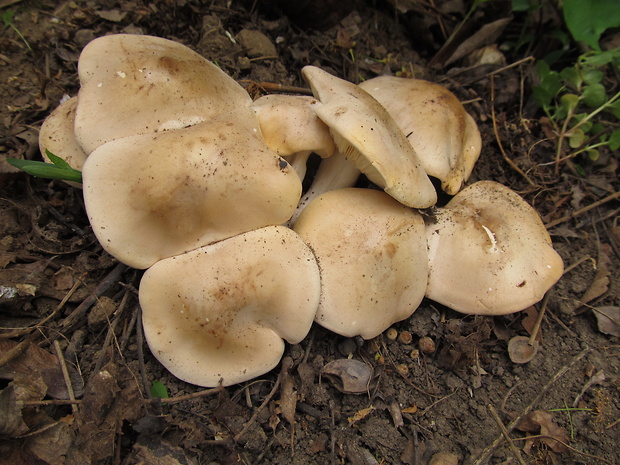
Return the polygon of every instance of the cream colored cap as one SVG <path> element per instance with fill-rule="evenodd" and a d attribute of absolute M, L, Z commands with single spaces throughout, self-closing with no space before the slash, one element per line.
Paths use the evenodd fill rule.
<path fill-rule="evenodd" d="M 103 143 L 119 138 L 139 134 L 154 134 L 158 132 L 190 126 L 243 106 L 250 106 L 252 102 L 246 91 L 233 79 L 212 63 L 182 44 L 157 37 L 125 34 L 119 34 L 97 38 L 85 47 L 79 59 L 78 68 L 81 85 L 78 97 L 75 126 L 76 138 L 84 150 L 88 154 Z"/>
<path fill-rule="evenodd" d="M 441 180 L 443 190 L 452 195 L 456 194 L 470 176 L 481 150 L 481 137 L 475 121 L 467 112 L 454 94 L 439 84 L 417 79 L 407 79 L 390 76 L 381 76 L 362 82 L 359 86 L 373 96 L 390 114 L 415 150 L 422 165 L 428 174 Z"/>
<path fill-rule="evenodd" d="M 320 281 L 318 267 L 311 251 L 293 231 L 281 226 L 273 226 L 252 231 L 185 254 L 159 261 L 145 273 L 140 286 L 140 299 L 145 337 L 154 356 L 173 374 L 184 381 L 201 386 L 231 385 L 255 378 L 273 369 L 283 356 L 284 339 L 293 344 L 301 341 L 307 334 L 313 322 L 320 295 Z"/>
<path fill-rule="evenodd" d="M 301 196 L 301 183 L 296 173 L 286 161 L 267 148 L 262 139 L 255 114 L 250 107 L 242 107 L 236 111 L 186 129 L 122 138 L 102 145 L 89 156 L 84 166 L 83 177 L 85 203 L 90 222 L 99 241 L 106 250 L 122 262 L 136 268 L 146 268 L 163 258 L 179 254 L 256 228 L 284 223 L 290 218 Z"/>
<path fill-rule="evenodd" d="M 337 148 L 372 181 L 401 203 L 414 208 L 426 208 L 434 205 L 437 199 L 435 189 L 422 167 L 414 150 L 391 116 L 376 100 L 360 87 L 331 75 L 325 71 L 312 66 L 305 66 L 301 72 L 310 85 L 315 96 L 323 103 L 316 107 L 316 114 L 329 126 Z"/>
<path fill-rule="evenodd" d="M 45 161 L 50 162 L 46 154 L 46 150 L 61 158 L 65 161 L 73 168 L 81 171 L 87 156 L 82 149 L 76 140 L 74 131 L 75 111 L 77 103 L 77 97 L 73 97 L 63 102 L 45 119 L 40 130 L 39 137 L 39 146 L 41 154 Z M 70 184 L 80 188 L 81 185 L 69 182 Z"/>
<path fill-rule="evenodd" d="M 402 205 L 382 191 L 366 189 L 347 188 L 328 192 L 316 198 L 304 209 L 293 228 L 315 253 L 321 273 L 321 299 L 316 319 L 319 324 L 341 335 L 349 337 L 360 335 L 366 339 L 376 337 L 394 323 L 410 316 L 417 308 L 425 294 L 428 272 L 428 260 L 424 224 L 420 214 Z"/>
<path fill-rule="evenodd" d="M 553 284 L 562 276 L 563 266 L 562 259 L 553 248 L 550 237 L 536 211 L 516 193 L 501 184 L 491 181 L 480 181 L 467 187 L 460 192 L 443 208 L 437 209 L 435 218 L 426 227 L 429 250 L 429 281 L 426 296 L 464 314 L 499 315 L 520 311 L 539 301 Z"/>

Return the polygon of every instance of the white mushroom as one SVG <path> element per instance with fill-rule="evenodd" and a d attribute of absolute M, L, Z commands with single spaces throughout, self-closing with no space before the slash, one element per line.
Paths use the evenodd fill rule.
<path fill-rule="evenodd" d="M 190 49 L 176 42 L 151 36 L 117 34 L 98 38 L 88 44 L 81 53 L 78 68 L 81 86 L 78 96 L 75 126 L 76 137 L 84 151 L 88 154 L 104 143 L 115 139 L 138 134 L 150 134 L 190 126 L 243 106 L 250 106 L 252 102 L 246 91 L 236 82 L 215 65 Z"/>
<path fill-rule="evenodd" d="M 302 341 L 311 327 L 319 300 L 320 282 L 318 267 L 311 251 L 293 231 L 281 226 L 271 226 L 246 233 L 188 253 L 159 261 L 145 273 L 140 286 L 140 303 L 142 308 L 145 337 L 154 356 L 173 374 L 184 381 L 201 386 L 229 385 L 249 380 L 269 371 L 279 363 L 284 349 L 284 339 L 293 344 Z"/>
<path fill-rule="evenodd" d="M 375 98 L 392 116 L 415 150 L 421 163 L 428 175 L 441 179 L 443 190 L 452 195 L 456 194 L 470 176 L 481 150 L 481 137 L 476 123 L 453 93 L 439 84 L 417 79 L 405 79 L 392 76 L 381 76 L 362 82 L 359 86 Z"/>
<path fill-rule="evenodd" d="M 83 170 L 84 195 L 87 212 L 94 231 L 103 247 L 119 260 L 135 268 L 146 268 L 163 258 L 179 254 L 256 228 L 283 223 L 290 218 L 301 196 L 301 181 L 288 163 L 267 148 L 261 136 L 255 114 L 250 107 L 242 107 L 236 111 L 186 129 L 121 138 L 100 146 L 88 157 Z"/>
<path fill-rule="evenodd" d="M 330 191 L 318 197 L 307 206 L 294 225 L 294 229 L 311 248 L 317 258 L 321 274 L 321 299 L 316 318 L 317 323 L 336 333 L 349 337 L 360 335 L 366 339 L 375 337 L 394 323 L 410 316 L 417 308 L 425 294 L 428 272 L 428 259 L 423 220 L 418 213 L 402 205 L 382 191 L 349 188 Z"/>
<path fill-rule="evenodd" d="M 562 275 L 563 265 L 561 258 L 553 248 L 550 237 L 536 211 L 517 194 L 501 184 L 490 181 L 480 181 L 469 186 L 460 192 L 443 208 L 437 209 L 434 220 L 426 225 L 429 254 L 429 279 L 426 296 L 457 311 L 470 314 L 498 315 L 516 312 L 524 309 L 540 300 L 547 291 Z"/>
<path fill-rule="evenodd" d="M 303 182 L 306 169 L 306 162 L 310 153 L 317 153 L 321 158 L 329 157 L 334 153 L 335 145 L 328 128 L 316 115 L 315 108 L 319 103 L 314 97 L 271 94 L 261 97 L 255 101 L 252 106 L 258 117 L 261 129 L 267 146 L 284 158 L 293 166 Z"/>
<path fill-rule="evenodd" d="M 313 94 L 323 103 L 316 108 L 317 114 L 329 127 L 337 147 L 354 165 L 372 181 L 404 205 L 416 208 L 426 208 L 434 205 L 437 199 L 435 189 L 422 167 L 414 150 L 391 116 L 376 100 L 360 87 L 331 75 L 317 67 L 307 66 L 301 71 L 313 90 Z"/>
<path fill-rule="evenodd" d="M 77 103 L 77 97 L 73 97 L 65 101 L 54 110 L 46 119 L 42 125 L 39 135 L 39 146 L 43 159 L 48 162 L 50 161 L 46 153 L 47 150 L 63 159 L 73 168 L 77 170 L 81 170 L 87 156 L 76 140 L 74 131 L 75 111 Z M 69 183 L 78 187 L 80 186 L 74 183 Z"/>

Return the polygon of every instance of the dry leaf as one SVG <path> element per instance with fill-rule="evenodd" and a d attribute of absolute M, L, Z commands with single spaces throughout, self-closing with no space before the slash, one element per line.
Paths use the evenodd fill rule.
<path fill-rule="evenodd" d="M 69 397 L 67 388 L 59 361 L 57 357 L 49 352 L 34 345 L 30 345 L 23 353 L 0 368 L 0 378 L 7 379 L 33 379 L 32 376 L 40 376 L 47 387 L 46 394 L 50 397 L 57 399 L 68 399 Z M 70 365 L 68 365 L 69 372 L 75 396 L 80 397 L 83 390 L 83 382 L 78 372 Z M 17 345 L 17 342 L 10 340 L 0 341 L 0 357 Z"/>
<path fill-rule="evenodd" d="M 26 433 L 29 429 L 23 420 L 22 417 L 21 407 L 17 405 L 16 395 L 14 391 L 13 386 L 9 385 L 0 392 L 0 436 L 7 437 L 15 437 Z"/>
<path fill-rule="evenodd" d="M 529 453 L 532 447 L 540 442 L 545 443 L 549 448 L 555 452 L 563 452 L 567 448 L 561 443 L 568 443 L 569 439 L 568 433 L 566 429 L 557 425 L 553 420 L 553 415 L 548 412 L 537 410 L 531 412 L 520 421 L 517 427 L 521 431 L 548 436 L 544 438 L 538 438 L 528 439 L 524 447 L 524 452 Z"/>
<path fill-rule="evenodd" d="M 366 417 L 375 410 L 375 407 L 371 406 L 370 407 L 362 409 L 355 413 L 352 417 L 348 417 L 347 420 L 349 424 L 349 425 L 353 425 Z"/>
<path fill-rule="evenodd" d="M 595 307 L 593 310 L 596 317 L 599 331 L 605 334 L 620 337 L 620 307 L 616 306 Z"/>
<path fill-rule="evenodd" d="M 344 393 L 348 393 L 359 394 L 368 392 L 374 379 L 374 371 L 372 367 L 360 361 L 349 359 L 340 359 L 329 363 L 323 368 L 322 373 L 338 390 Z"/>
<path fill-rule="evenodd" d="M 609 256 L 611 252 L 609 244 L 602 244 L 597 265 L 597 271 L 593 280 L 590 286 L 583 295 L 580 300 L 580 304 L 586 304 L 601 296 L 607 292 L 609 285 L 609 276 L 610 272 L 609 268 L 610 260 Z"/>

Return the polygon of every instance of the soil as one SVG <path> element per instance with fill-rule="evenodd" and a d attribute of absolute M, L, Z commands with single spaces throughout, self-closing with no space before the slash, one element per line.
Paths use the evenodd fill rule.
<path fill-rule="evenodd" d="M 37 140 L 39 126 L 65 95 L 77 95 L 77 61 L 81 50 L 91 39 L 110 33 L 143 33 L 180 41 L 216 63 L 257 97 L 270 91 L 274 84 L 307 88 L 299 71 L 310 63 L 355 83 L 382 73 L 430 79 L 452 89 L 478 123 L 483 139 L 483 152 L 470 181 L 493 179 L 520 193 L 540 213 L 568 270 L 551 291 L 538 337 L 540 348 L 530 363 L 513 363 L 507 345 L 514 336 L 529 336 L 542 305 L 502 317 L 465 316 L 426 299 L 412 317 L 370 342 L 339 337 L 315 325 L 304 342 L 286 348 L 286 364 L 255 380 L 226 388 L 204 389 L 177 380 L 156 361 L 143 341 L 136 290 L 142 273 L 119 264 L 101 249 L 89 227 L 80 189 L 15 172 L 1 160 L 0 192 L 0 378 L 0 463 L 21 464 L 348 464 L 620 464 L 620 347 L 618 337 L 598 325 L 597 311 L 618 305 L 620 236 L 617 167 L 619 154 L 602 151 L 599 161 L 578 158 L 554 165 L 555 141 L 531 101 L 532 59 L 553 50 L 553 40 L 532 40 L 527 47 L 514 47 L 526 19 L 509 13 L 510 2 L 485 3 L 467 22 L 451 45 L 443 46 L 467 10 L 458 2 L 317 1 L 307 2 L 248 1 L 124 0 L 86 1 L 0 1 L 6 24 L 0 33 L 0 154 L 7 157 L 39 159 Z M 337 379 L 320 374 L 329 361 L 358 360 L 373 368 L 372 384 L 361 394 L 343 393 Z M 486 31 L 477 47 L 497 44 L 506 61 L 484 64 L 454 51 L 477 31 Z M 494 34 L 481 27 L 510 17 Z M 152 394 L 153 383 L 169 392 L 167 400 Z M 541 22 L 559 22 L 555 11 L 540 16 Z M 507 426 L 511 444 L 504 440 L 500 426 Z"/>

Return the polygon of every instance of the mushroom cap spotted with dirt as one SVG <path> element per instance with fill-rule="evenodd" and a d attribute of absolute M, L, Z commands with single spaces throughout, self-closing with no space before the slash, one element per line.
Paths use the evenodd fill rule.
<path fill-rule="evenodd" d="M 481 137 L 476 123 L 453 93 L 441 85 L 420 79 L 408 79 L 391 76 L 379 76 L 360 83 L 359 86 L 375 98 L 390 114 L 415 150 L 421 163 L 428 175 L 441 179 L 443 190 L 452 195 L 457 193 L 470 176 L 481 150 Z"/>
<path fill-rule="evenodd" d="M 250 107 L 242 107 L 237 110 L 185 129 L 126 137 L 106 143 L 90 154 L 84 166 L 83 179 L 85 205 L 93 229 L 103 247 L 120 261 L 136 268 L 147 268 L 161 259 L 182 253 L 256 228 L 284 223 L 292 216 L 301 195 L 301 182 L 290 165 L 266 146 L 262 138 L 256 116 Z"/>
<path fill-rule="evenodd" d="M 46 118 L 41 127 L 39 134 L 39 148 L 44 160 L 48 162 L 50 161 L 47 155 L 47 150 L 56 155 L 62 155 L 63 160 L 76 170 L 81 170 L 86 159 L 87 155 L 78 143 L 76 139 L 74 130 L 75 118 L 75 111 L 77 104 L 77 96 L 66 100 L 60 105 Z M 80 187 L 74 183 L 72 185 Z"/>
<path fill-rule="evenodd" d="M 385 193 L 377 190 L 352 188 L 329 191 L 319 196 L 305 208 L 293 228 L 311 248 L 316 255 L 321 273 L 321 299 L 316 318 L 319 324 L 336 333 L 349 337 L 360 335 L 366 339 L 376 337 L 394 323 L 409 317 L 418 307 L 425 294 L 428 274 L 428 260 L 424 224 L 420 214 L 402 205 Z"/>
<path fill-rule="evenodd" d="M 553 249 L 550 237 L 537 212 L 516 193 L 503 185 L 492 181 L 479 181 L 460 191 L 444 208 L 437 208 L 434 219 L 426 225 L 430 265 L 429 278 L 426 296 L 464 314 L 499 315 L 520 311 L 541 300 L 545 293 L 559 280 L 563 272 L 563 263 L 558 253 Z"/>
<path fill-rule="evenodd" d="M 317 67 L 307 66 L 301 71 L 304 77 L 321 103 L 316 109 L 317 114 L 329 127 L 337 147 L 341 153 L 372 181 L 404 205 L 415 208 L 426 208 L 435 204 L 437 199 L 435 189 L 420 163 L 414 150 L 387 111 L 369 94 L 358 86 L 336 77 Z"/>
<path fill-rule="evenodd" d="M 271 370 L 279 363 L 284 351 L 284 339 L 291 343 L 298 343 L 306 336 L 312 325 L 320 297 L 320 278 L 317 263 L 311 251 L 293 230 L 280 226 L 271 226 L 253 231 L 184 254 L 159 261 L 146 272 L 140 284 L 140 303 L 143 310 L 143 322 L 146 339 L 153 354 L 169 371 L 182 380 L 201 386 L 231 385 L 252 379 Z"/>
<path fill-rule="evenodd" d="M 190 126 L 243 106 L 250 106 L 252 102 L 245 89 L 211 62 L 182 44 L 157 37 L 125 34 L 117 34 L 98 38 L 90 42 L 81 53 L 78 66 L 81 87 L 79 91 L 75 122 L 76 139 L 87 154 L 102 144 L 119 138 L 141 134 L 150 134 Z"/>

